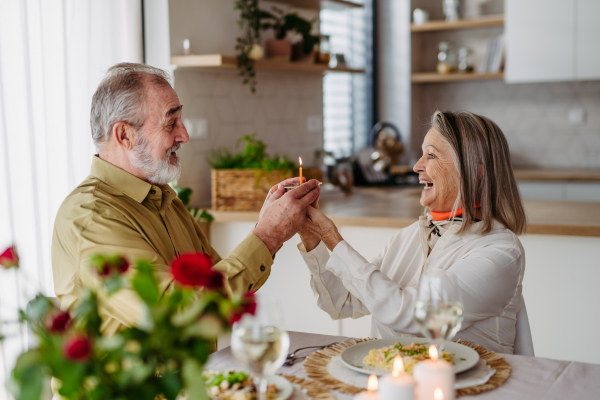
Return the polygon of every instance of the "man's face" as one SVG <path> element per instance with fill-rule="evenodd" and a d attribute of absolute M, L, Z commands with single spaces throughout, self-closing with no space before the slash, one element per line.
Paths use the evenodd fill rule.
<path fill-rule="evenodd" d="M 181 168 L 179 158 L 176 153 L 181 146 L 189 141 L 189 136 L 186 129 L 181 120 L 182 106 L 175 91 L 169 86 L 163 86 L 150 83 L 146 89 L 146 119 L 143 126 L 140 130 L 137 142 L 132 152 L 132 161 L 135 166 L 143 170 L 148 181 L 155 184 L 166 184 L 178 178 Z"/>

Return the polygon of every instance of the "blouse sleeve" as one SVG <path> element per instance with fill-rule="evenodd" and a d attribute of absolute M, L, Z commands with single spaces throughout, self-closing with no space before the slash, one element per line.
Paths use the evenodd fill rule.
<path fill-rule="evenodd" d="M 304 245 L 300 243 L 298 248 L 311 274 L 311 284 L 318 306 L 329 314 L 332 319 L 357 318 L 370 314 L 369 310 L 359 298 L 352 293 L 346 288 L 342 279 L 330 271 L 329 264 L 345 262 L 338 259 L 330 257 L 329 251 L 323 242 L 320 242 L 318 246 L 310 252 L 306 252 Z M 382 260 L 389 247 L 389 243 L 378 256 L 371 260 L 370 265 L 377 269 L 381 266 Z M 355 251 L 350 260 L 352 264 L 362 263 L 366 262 L 364 258 Z M 343 241 L 335 247 L 337 250 L 341 243 L 347 243 Z"/>
<path fill-rule="evenodd" d="M 481 247 L 445 270 L 435 268 L 426 274 L 440 276 L 442 289 L 458 290 L 462 298 L 464 306 L 464 316 L 463 329 L 478 321 L 494 315 L 501 315 L 504 308 L 509 304 L 519 284 L 521 268 L 521 252 L 513 246 L 506 248 Z M 398 332 L 414 334 L 420 333 L 414 321 L 414 309 L 417 297 L 417 288 L 413 287 L 402 288 L 381 272 L 377 266 L 368 262 L 346 242 L 342 241 L 335 248 L 325 268 L 341 282 L 348 292 L 348 296 L 373 316 L 376 321 Z"/>

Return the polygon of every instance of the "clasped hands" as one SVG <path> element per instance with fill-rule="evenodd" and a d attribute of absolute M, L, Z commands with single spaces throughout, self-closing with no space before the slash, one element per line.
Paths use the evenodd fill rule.
<path fill-rule="evenodd" d="M 272 255 L 288 240 L 298 232 L 307 251 L 312 251 L 322 240 L 331 251 L 342 239 L 334 223 L 319 210 L 318 202 L 320 194 L 319 181 L 311 180 L 286 193 L 284 187 L 299 183 L 301 178 L 290 178 L 272 187 L 267 196 L 259 215 L 259 221 L 252 233 L 263 241 Z"/>

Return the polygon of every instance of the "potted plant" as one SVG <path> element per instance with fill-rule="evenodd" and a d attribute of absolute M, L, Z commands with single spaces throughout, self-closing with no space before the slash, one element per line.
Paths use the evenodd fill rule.
<path fill-rule="evenodd" d="M 207 160 L 212 169 L 212 209 L 220 211 L 259 211 L 271 187 L 285 179 L 290 178 L 296 167 L 294 163 L 286 157 L 282 157 L 278 155 L 270 156 L 266 153 L 266 145 L 262 141 L 255 138 L 255 134 L 242 136 L 236 144 L 244 143 L 244 149 L 239 153 L 234 154 L 226 149 L 217 150 L 209 155 Z"/>
<path fill-rule="evenodd" d="M 249 84 L 252 93 L 256 93 L 256 83 L 254 63 L 256 59 L 261 58 L 263 52 L 260 43 L 261 18 L 264 17 L 263 11 L 258 8 L 258 0 L 236 0 L 234 4 L 234 10 L 240 11 L 240 17 L 238 21 L 238 25 L 242 35 L 236 39 L 236 44 L 235 48 L 238 52 L 237 59 L 237 67 L 239 71 L 239 75 L 243 77 L 243 85 Z"/>
<path fill-rule="evenodd" d="M 174 183 L 173 188 L 177 194 L 177 196 L 187 208 L 191 214 L 194 219 L 198 222 L 202 231 L 210 242 L 210 225 L 215 218 L 206 210 L 201 209 L 197 207 L 190 207 L 189 205 L 193 191 L 190 187 L 181 187 Z"/>
<path fill-rule="evenodd" d="M 265 11 L 262 12 L 261 18 L 271 20 L 270 22 L 262 23 L 261 26 L 265 29 L 274 29 L 276 39 L 267 41 L 266 45 L 267 49 L 267 54 L 269 58 L 279 58 L 287 60 L 298 61 L 309 58 L 313 51 L 315 45 L 319 40 L 319 36 L 310 34 L 314 20 L 309 21 L 301 17 L 296 12 L 286 14 L 284 11 L 276 7 L 272 7 L 273 13 Z M 294 31 L 302 36 L 302 41 L 293 45 L 286 37 L 289 31 Z"/>

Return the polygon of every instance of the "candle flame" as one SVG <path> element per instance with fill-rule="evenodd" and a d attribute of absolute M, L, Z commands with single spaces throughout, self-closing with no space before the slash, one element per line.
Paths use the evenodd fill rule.
<path fill-rule="evenodd" d="M 436 361 L 438 360 L 439 356 L 438 352 L 435 346 L 433 345 L 432 344 L 429 348 L 429 355 L 431 360 Z"/>
<path fill-rule="evenodd" d="M 299 165 L 302 166 L 302 160 L 300 156 L 299 159 Z"/>
<path fill-rule="evenodd" d="M 372 374 L 369 377 L 367 386 L 367 390 L 370 392 L 372 392 L 377 391 L 378 387 L 378 380 L 376 375 Z"/>
<path fill-rule="evenodd" d="M 443 400 L 444 397 L 443 394 L 442 390 L 440 388 L 436 388 L 434 392 L 434 399 L 437 400 Z"/>
<path fill-rule="evenodd" d="M 397 354 L 394 358 L 393 363 L 392 376 L 395 377 L 399 377 L 403 372 L 404 374 L 404 365 L 402 357 L 398 355 Z"/>

